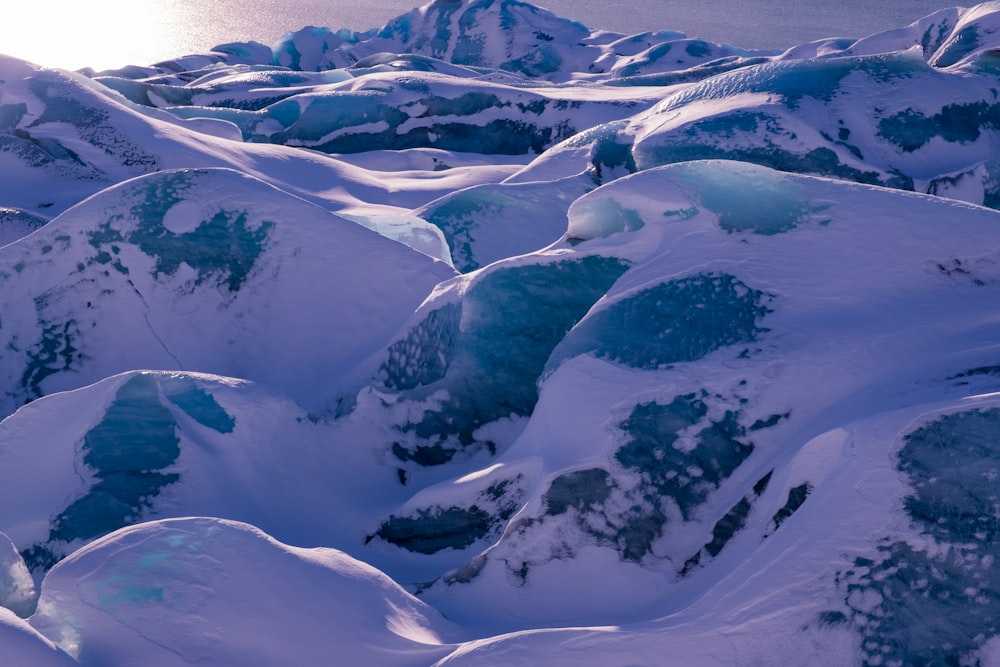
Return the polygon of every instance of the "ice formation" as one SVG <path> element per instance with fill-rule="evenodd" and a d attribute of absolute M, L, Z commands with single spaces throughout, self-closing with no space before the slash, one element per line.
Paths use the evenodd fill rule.
<path fill-rule="evenodd" d="M 994 577 L 1000 497 L 1000 353 L 995 305 L 1000 287 L 1000 60 L 1000 2 L 943 10 L 904 27 L 856 40 L 822 40 L 771 53 L 713 44 L 669 30 L 627 36 L 589 28 L 518 0 L 436 0 L 369 31 L 305 27 L 273 44 L 234 43 L 149 66 L 67 73 L 0 56 L 0 414 L 0 663 L 40 665 L 262 665 L 329 662 L 388 665 L 660 665 L 667 654 L 679 664 L 996 664 L 1000 659 L 1000 581 Z"/>

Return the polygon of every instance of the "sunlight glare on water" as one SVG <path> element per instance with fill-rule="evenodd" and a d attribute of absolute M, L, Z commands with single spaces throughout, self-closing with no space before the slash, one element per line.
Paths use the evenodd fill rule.
<path fill-rule="evenodd" d="M 86 2 L 55 0 L 34 0 L 36 1 L 5 3 L 3 20 L 0 24 L 0 51 L 41 64 L 75 69 L 89 65 L 100 67 L 120 66 L 149 55 L 151 40 L 158 40 L 169 30 L 173 20 L 169 4 L 159 0 L 101 0 Z"/>
<path fill-rule="evenodd" d="M 0 52 L 47 66 L 74 69 L 89 67 L 99 70 L 134 64 L 144 65 L 193 53 L 206 52 L 218 44 L 251 40 L 273 45 L 284 33 L 309 25 L 344 27 L 361 30 L 380 26 L 389 19 L 421 4 L 424 0 L 393 0 L 375 5 L 354 0 L 339 3 L 335 0 L 91 0 L 16 0 L 0 12 Z"/>
<path fill-rule="evenodd" d="M 285 33 L 310 25 L 361 31 L 380 27 L 389 20 L 430 0 L 279 0 L 5 0 L 0 17 L 0 52 L 52 67 L 108 69 L 133 64 L 145 65 L 193 53 L 206 52 L 218 44 L 253 40 L 272 45 Z M 963 3 L 944 0 L 844 0 L 835 3 L 824 0 L 713 0 L 693 4 L 684 0 L 535 0 L 535 4 L 591 27 L 630 34 L 667 29 L 684 31 L 690 36 L 747 48 L 782 49 L 820 37 L 862 37 L 883 30 L 901 27 L 937 9 Z"/>

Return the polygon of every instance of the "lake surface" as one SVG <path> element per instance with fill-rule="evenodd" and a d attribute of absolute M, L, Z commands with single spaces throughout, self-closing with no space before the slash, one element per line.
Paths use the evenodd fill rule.
<path fill-rule="evenodd" d="M 37 0 L 33 1 L 12 0 L 18 4 L 4 8 L 0 31 L 0 53 L 17 56 L 40 64 L 74 69 L 89 66 L 98 69 L 149 63 L 185 54 L 203 51 L 223 42 L 255 40 L 272 45 L 283 33 L 308 25 L 364 30 L 375 27 L 423 2 L 416 0 L 150 0 Z M 938 9 L 955 5 L 947 0 L 770 0 L 706 0 L 698 3 L 685 0 L 543 0 L 537 3 L 564 17 L 580 21 L 590 27 L 626 33 L 672 29 L 715 42 L 725 42 L 747 48 L 783 48 L 822 37 L 860 37 L 882 30 L 903 26 Z"/>

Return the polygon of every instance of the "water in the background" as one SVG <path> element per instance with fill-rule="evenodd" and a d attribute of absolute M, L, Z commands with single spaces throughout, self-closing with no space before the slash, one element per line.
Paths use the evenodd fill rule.
<path fill-rule="evenodd" d="M 70 68 L 89 66 L 98 69 L 143 64 L 205 50 L 223 42 L 256 40 L 272 45 L 283 33 L 308 25 L 361 30 L 377 27 L 426 0 L 166 0 L 5 0 L 0 25 L 0 52 L 46 65 Z M 726 42 L 747 48 L 783 48 L 807 41 L 832 36 L 859 37 L 890 28 L 903 26 L 937 9 L 955 5 L 955 1 L 943 0 L 704 0 L 539 0 L 539 4 L 558 14 L 589 26 L 627 33 L 671 29 L 716 42 Z"/>

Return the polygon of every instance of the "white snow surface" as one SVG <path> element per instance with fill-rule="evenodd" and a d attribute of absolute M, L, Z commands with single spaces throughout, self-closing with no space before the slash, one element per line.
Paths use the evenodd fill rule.
<path fill-rule="evenodd" d="M 452 631 L 445 619 L 375 569 L 330 548 L 304 549 L 285 545 L 247 524 L 211 518 L 189 518 L 148 523 L 131 527 L 93 543 L 59 564 L 47 577 L 32 624 L 82 664 L 101 665 L 120 661 L 162 665 L 213 664 L 275 665 L 289 658 L 314 664 L 333 659 L 391 665 L 424 665 L 448 651 L 440 636 Z"/>
<path fill-rule="evenodd" d="M 0 589 L 0 665 L 609 665 L 995 665 L 1000 644 L 1000 342 L 1000 100 L 1000 2 L 942 10 L 905 27 L 855 40 L 822 40 L 780 52 L 750 52 L 669 31 L 622 35 L 584 26 L 517 0 L 435 0 L 365 34 L 310 26 L 271 45 L 248 43 L 107 72 L 50 70 L 0 55 Z"/>

